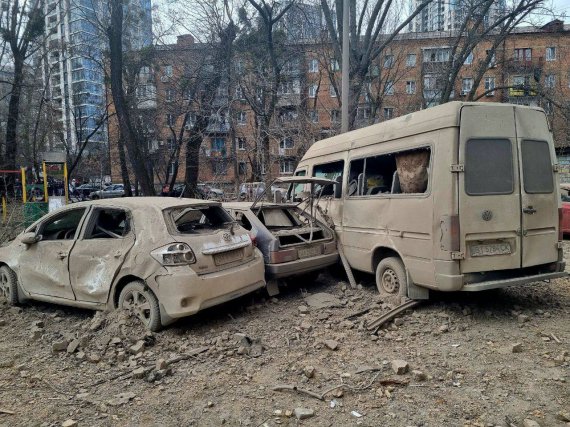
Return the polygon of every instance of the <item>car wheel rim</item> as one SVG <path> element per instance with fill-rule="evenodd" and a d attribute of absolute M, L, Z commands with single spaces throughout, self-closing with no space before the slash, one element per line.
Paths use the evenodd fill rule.
<path fill-rule="evenodd" d="M 123 304 L 123 309 L 127 310 L 130 314 L 134 315 L 140 319 L 143 323 L 148 324 L 150 321 L 151 312 L 151 308 L 150 303 L 146 297 L 142 292 L 136 291 L 130 291 L 125 297 Z"/>
<path fill-rule="evenodd" d="M 399 281 L 397 276 L 395 272 L 391 269 L 386 269 L 382 275 L 382 279 L 381 283 L 384 290 L 389 293 L 396 293 L 399 288 Z"/>
<path fill-rule="evenodd" d="M 0 294 L 6 299 L 7 299 L 9 295 L 9 291 L 10 287 L 9 280 L 6 274 L 1 272 L 0 277 Z"/>

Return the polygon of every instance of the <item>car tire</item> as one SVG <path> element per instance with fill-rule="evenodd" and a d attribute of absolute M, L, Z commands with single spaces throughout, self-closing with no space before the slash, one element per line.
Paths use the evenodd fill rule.
<path fill-rule="evenodd" d="M 159 305 L 158 300 L 152 291 L 141 281 L 134 281 L 127 284 L 122 290 L 119 297 L 118 305 L 118 309 L 127 310 L 132 315 L 138 317 L 145 326 L 151 331 L 155 332 L 161 330 L 161 322 Z"/>
<path fill-rule="evenodd" d="M 404 265 L 400 258 L 394 257 L 388 257 L 381 260 L 376 269 L 376 276 L 375 274 L 377 288 L 382 298 L 393 297 L 407 297 L 407 277 Z"/>
<path fill-rule="evenodd" d="M 18 289 L 18 282 L 16 273 L 9 267 L 4 265 L 5 266 L 0 267 L 0 295 L 4 297 L 7 301 L 9 305 L 15 305 L 19 302 Z"/>

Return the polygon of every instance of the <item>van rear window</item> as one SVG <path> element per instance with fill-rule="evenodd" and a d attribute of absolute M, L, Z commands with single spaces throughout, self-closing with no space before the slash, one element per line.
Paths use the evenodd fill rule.
<path fill-rule="evenodd" d="M 552 162 L 549 147 L 547 141 L 533 140 L 522 140 L 522 159 L 523 179 L 525 192 L 530 194 L 545 193 L 552 193 L 554 188 L 553 181 L 553 177 Z"/>
<path fill-rule="evenodd" d="M 479 195 L 488 195 L 511 194 L 514 189 L 513 165 L 511 141 L 507 139 L 472 139 L 467 141 L 465 150 L 466 154 L 465 167 L 465 190 L 467 194 L 476 196 Z"/>

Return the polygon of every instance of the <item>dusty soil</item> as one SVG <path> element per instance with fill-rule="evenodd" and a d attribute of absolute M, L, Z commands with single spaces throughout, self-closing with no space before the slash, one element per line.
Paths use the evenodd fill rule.
<path fill-rule="evenodd" d="M 258 293 L 204 312 L 157 334 L 147 334 L 136 322 L 119 313 L 102 314 L 34 302 L 17 309 L 0 304 L 0 425 L 76 425 L 277 426 L 339 426 L 360 424 L 366 426 L 534 426 L 568 425 L 570 414 L 570 279 L 478 294 L 434 295 L 433 300 L 407 313 L 373 335 L 362 326 L 386 310 L 368 276 L 360 277 L 361 287 L 351 291 L 347 283 L 323 273 L 315 284 L 299 283 L 286 287 L 275 300 Z M 325 292 L 338 298 L 339 306 L 319 309 L 309 306 L 305 296 Z M 275 391 L 271 388 L 285 384 L 313 392 L 316 397 L 296 391 Z M 288 414 L 302 407 L 315 415 L 301 420 Z M 398 375 L 392 365 L 398 359 L 408 364 L 408 371 Z M 319 400 L 318 394 L 339 385 Z M 368 308 L 367 313 L 347 318 Z"/>

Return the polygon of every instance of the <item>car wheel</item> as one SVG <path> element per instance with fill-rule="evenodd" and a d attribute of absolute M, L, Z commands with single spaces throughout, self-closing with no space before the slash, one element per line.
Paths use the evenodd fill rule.
<path fill-rule="evenodd" d="M 154 332 L 158 331 L 161 327 L 159 303 L 157 299 L 150 289 L 141 281 L 133 281 L 126 285 L 120 293 L 118 307 L 120 309 L 126 310 L 132 315 L 138 317 L 145 326 L 150 330 Z"/>
<path fill-rule="evenodd" d="M 0 295 L 5 298 L 10 305 L 16 305 L 18 302 L 18 286 L 17 277 L 14 271 L 7 266 L 2 266 L 0 269 Z"/>
<path fill-rule="evenodd" d="M 378 265 L 376 269 L 376 284 L 380 294 L 383 297 L 403 297 L 407 296 L 407 278 L 404 265 L 400 259 L 396 257 L 389 257 L 383 259 Z"/>

